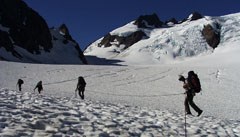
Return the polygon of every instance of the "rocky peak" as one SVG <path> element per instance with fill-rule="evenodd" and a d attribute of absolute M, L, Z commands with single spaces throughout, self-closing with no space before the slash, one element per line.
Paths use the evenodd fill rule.
<path fill-rule="evenodd" d="M 201 13 L 195 12 L 191 13 L 193 14 L 189 14 L 191 15 L 187 18 L 191 21 L 197 20 L 202 18 L 204 17 L 200 14 Z"/>
<path fill-rule="evenodd" d="M 164 23 L 160 21 L 157 15 L 158 14 L 153 13 L 155 14 L 149 15 L 143 15 L 138 18 L 134 23 L 136 25 L 140 28 L 157 28 L 162 27 L 163 24 Z"/>
<path fill-rule="evenodd" d="M 59 28 L 60 33 L 63 35 L 69 35 L 69 31 L 66 25 L 64 24 L 62 24 Z"/>
<path fill-rule="evenodd" d="M 45 51 L 49 51 L 52 47 L 53 46 L 51 41 L 52 39 L 48 26 L 44 19 L 36 12 L 30 8 L 21 0 L 0 0 L 0 24 L 4 27 L 8 28 L 9 30 L 7 33 L 9 37 L 13 40 L 6 43 L 11 43 L 11 45 L 15 45 L 19 46 L 25 49 L 31 53 L 35 53 L 40 54 L 40 50 L 38 49 L 44 49 Z M 9 45 L 5 45 L 5 49 L 6 47 L 7 46 L 11 46 Z"/>
<path fill-rule="evenodd" d="M 40 63 L 55 63 L 59 64 L 64 63 L 81 63 L 88 64 L 77 42 L 73 40 L 68 30 L 67 26 L 63 23 L 54 33 L 54 29 L 50 30 L 45 20 L 35 11 L 29 7 L 27 5 L 24 1 L 20 0 L 0 0 L 0 51 L 3 47 L 8 54 L 1 54 L 0 59 L 4 60 Z M 66 52 L 64 60 L 60 58 L 62 54 L 61 52 L 65 50 L 63 48 L 70 49 L 69 52 Z M 47 52 L 49 58 L 47 61 L 45 56 L 44 52 Z M 68 44 L 69 42 L 69 47 L 63 46 L 64 45 L 60 43 Z M 56 53 L 56 51 L 56 45 L 58 49 Z M 75 54 L 77 49 L 78 54 Z M 34 55 L 38 53 L 38 56 Z M 12 58 L 13 55 L 16 58 Z M 21 49 L 27 50 L 25 51 Z M 53 54 L 51 53 L 53 50 Z"/>
<path fill-rule="evenodd" d="M 61 25 L 60 25 L 59 29 L 59 33 L 66 39 L 62 41 L 64 42 L 62 43 L 67 44 L 68 42 L 69 41 L 70 41 L 74 43 L 75 43 L 75 48 L 78 52 L 80 60 L 81 59 L 83 63 L 84 64 L 88 64 L 86 59 L 81 49 L 80 48 L 79 44 L 74 40 L 70 34 L 70 33 L 67 26 L 65 25 L 67 24 L 63 24 Z"/>
<path fill-rule="evenodd" d="M 75 43 L 77 42 L 74 40 L 73 39 L 69 32 L 68 27 L 64 24 L 62 24 L 59 28 L 59 33 L 65 37 L 67 41 L 68 40 L 73 41 Z"/>
<path fill-rule="evenodd" d="M 169 26 L 170 24 L 170 26 L 176 24 L 178 24 L 178 21 L 174 18 L 172 18 L 166 21 L 165 22 L 164 24 Z"/>

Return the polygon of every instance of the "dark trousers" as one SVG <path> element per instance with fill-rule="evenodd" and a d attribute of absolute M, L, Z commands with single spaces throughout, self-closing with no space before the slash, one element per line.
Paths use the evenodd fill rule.
<path fill-rule="evenodd" d="M 42 89 L 38 89 L 39 94 L 41 94 Z"/>
<path fill-rule="evenodd" d="M 84 99 L 84 95 L 85 87 L 81 87 L 78 89 L 79 95 L 81 98 L 82 99 Z"/>
<path fill-rule="evenodd" d="M 39 93 L 40 94 L 42 93 L 40 92 L 44 89 L 41 87 L 37 87 L 37 89 Z"/>
<path fill-rule="evenodd" d="M 190 108 L 189 105 L 190 103 L 190 105 L 196 112 L 200 113 L 202 111 L 193 101 L 194 94 L 192 93 L 190 92 L 192 91 L 188 91 L 184 102 L 185 108 L 185 110 L 187 114 L 191 114 Z"/>
<path fill-rule="evenodd" d="M 21 90 L 22 89 L 20 84 L 18 86 L 20 92 Z"/>

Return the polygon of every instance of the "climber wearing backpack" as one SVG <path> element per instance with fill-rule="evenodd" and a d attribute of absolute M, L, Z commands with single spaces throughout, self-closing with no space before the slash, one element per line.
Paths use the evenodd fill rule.
<path fill-rule="evenodd" d="M 40 95 L 42 90 L 43 91 L 42 81 L 39 81 L 35 87 L 34 89 L 34 93 L 36 88 L 37 88 Z"/>
<path fill-rule="evenodd" d="M 195 95 L 195 93 L 199 93 L 201 90 L 201 86 L 200 81 L 197 75 L 197 74 L 194 73 L 194 71 L 189 71 L 188 74 L 188 78 L 187 76 L 186 82 L 184 82 L 183 88 L 186 90 L 185 95 L 186 93 L 186 97 L 184 102 L 186 114 L 188 114 L 192 115 L 191 110 L 190 112 L 189 103 L 190 105 L 198 114 L 197 116 L 200 116 L 201 115 L 203 111 L 193 102 L 193 98 Z"/>
<path fill-rule="evenodd" d="M 76 97 L 76 93 L 78 90 L 79 95 L 83 100 L 84 98 L 84 94 L 86 83 L 86 82 L 82 76 L 81 75 L 78 79 L 77 88 L 76 86 L 75 95 Z"/>
<path fill-rule="evenodd" d="M 21 88 L 22 84 L 24 84 L 24 81 L 22 79 L 18 79 L 17 85 L 20 92 L 22 90 L 22 86 Z"/>

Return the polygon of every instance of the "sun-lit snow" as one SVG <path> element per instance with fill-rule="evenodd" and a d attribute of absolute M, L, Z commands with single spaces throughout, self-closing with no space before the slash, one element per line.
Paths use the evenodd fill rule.
<path fill-rule="evenodd" d="M 117 47 L 99 47 L 97 46 L 101 39 L 95 42 L 91 45 L 85 50 L 84 54 L 88 56 L 95 56 L 108 59 L 115 59 L 123 61 L 121 64 L 165 64 L 170 62 L 179 61 L 183 59 L 185 60 L 191 58 L 195 56 L 205 56 L 210 55 L 210 57 L 213 52 L 217 52 L 217 50 L 213 51 L 213 49 L 208 45 L 206 41 L 203 37 L 202 32 L 204 25 L 210 24 L 216 31 L 220 31 L 221 40 L 218 47 L 229 46 L 233 43 L 238 43 L 240 40 L 239 25 L 240 27 L 240 13 L 233 14 L 219 17 L 215 17 L 205 16 L 204 18 L 194 21 L 187 21 L 172 27 L 162 28 L 150 30 L 148 29 L 141 29 L 150 37 L 136 43 L 126 50 L 121 52 L 112 52 L 117 50 Z M 140 29 L 135 26 L 132 21 L 131 23 L 112 31 L 112 35 L 122 35 L 131 33 Z M 217 29 L 216 24 L 220 25 L 220 30 Z M 113 53 L 110 55 L 107 53 Z"/>
<path fill-rule="evenodd" d="M 208 135 L 217 136 L 240 136 L 239 118 L 240 112 L 239 97 L 240 93 L 239 72 L 240 64 L 238 60 L 239 57 L 238 51 L 223 47 L 222 54 L 213 54 L 214 56 L 202 58 L 197 58 L 183 62 L 173 64 L 163 65 L 116 66 L 72 65 L 44 65 L 7 62 L 0 62 L 0 68 L 1 72 L 0 76 L 1 114 L 1 120 L 0 135 L 25 135 L 46 136 L 50 135 L 93 136 L 172 136 L 184 136 L 184 107 L 183 103 L 185 96 L 182 88 L 182 84 L 178 79 L 178 74 L 186 75 L 189 70 L 193 70 L 198 74 L 202 84 L 202 93 L 198 94 L 194 99 L 196 104 L 204 111 L 201 117 L 187 116 L 187 133 L 189 137 L 193 135 L 200 136 Z M 84 76 L 87 83 L 85 94 L 86 99 L 82 101 L 79 97 L 75 98 L 75 90 L 78 76 Z M 42 80 L 44 90 L 41 96 L 32 90 L 39 80 Z M 24 79 L 23 92 L 16 91 L 16 83 L 18 78 Z M 193 115 L 197 114 L 192 109 Z M 238 57 L 234 59 L 231 57 Z"/>
<path fill-rule="evenodd" d="M 135 22 L 130 22 L 132 23 L 129 23 L 125 25 L 122 27 L 116 29 L 109 33 L 112 35 L 124 36 L 125 37 L 138 30 L 138 27 L 135 25 L 132 24 Z"/>
<path fill-rule="evenodd" d="M 71 136 L 106 137 L 109 136 L 139 136 L 143 137 L 162 136 L 185 136 L 185 126 L 183 114 L 177 113 L 170 113 L 169 111 L 151 110 L 139 107 L 134 107 L 118 104 L 103 103 L 96 101 L 90 101 L 88 100 L 82 101 L 76 98 L 48 96 L 40 96 L 33 93 L 27 92 L 22 93 L 6 89 L 0 89 L 0 99 L 2 100 L 0 104 L 1 111 L 0 125 L 1 123 L 0 132 L 0 136 L 64 136 L 62 135 Z M 239 136 L 239 123 L 232 120 L 223 120 L 208 116 L 204 116 L 204 118 L 196 118 L 192 116 L 187 116 L 187 136 L 199 135 L 200 136 Z"/>
<path fill-rule="evenodd" d="M 195 103 L 204 111 L 200 117 L 196 117 L 197 113 L 192 110 L 193 116 L 187 116 L 186 120 L 187 136 L 240 136 L 240 120 L 239 122 L 240 108 L 239 100 L 240 92 L 240 83 L 239 79 L 240 73 L 240 61 L 239 30 L 239 23 L 240 13 L 221 17 L 211 17 L 211 19 L 217 19 L 219 24 L 225 24 L 221 29 L 221 41 L 219 47 L 214 50 L 206 48 L 199 48 L 199 46 L 206 46 L 202 39 L 198 39 L 193 36 L 201 34 L 193 32 L 204 27 L 198 22 L 207 23 L 210 17 L 193 22 L 193 23 L 186 22 L 173 28 L 156 29 L 149 33 L 150 38 L 143 40 L 120 54 L 114 54 L 114 47 L 110 50 L 91 45 L 87 50 L 92 53 L 101 53 L 101 57 L 106 53 L 112 58 L 118 58 L 123 59 L 128 62 L 120 62 L 124 64 L 134 63 L 134 65 L 123 66 L 79 65 L 53 65 L 18 63 L 4 61 L 0 61 L 0 136 L 76 136 L 97 137 L 120 136 L 155 137 L 162 136 L 185 136 L 184 94 L 183 83 L 177 80 L 179 74 L 187 76 L 188 71 L 193 70 L 197 73 L 201 81 L 202 91 L 194 97 Z M 83 76 L 87 84 L 85 92 L 85 101 L 75 96 L 75 92 L 78 76 Z M 38 81 L 43 80 L 43 92 L 41 96 L 33 90 Z M 22 92 L 16 91 L 16 83 L 19 78 L 24 80 Z M 187 43 L 192 44 L 197 41 L 199 43 L 190 48 L 184 45 Z M 187 35 L 191 39 L 186 41 L 186 37 L 182 35 Z M 183 25 L 187 26 L 183 31 Z M 185 48 L 184 51 L 177 48 Z M 176 45 L 173 40 L 177 41 Z"/>

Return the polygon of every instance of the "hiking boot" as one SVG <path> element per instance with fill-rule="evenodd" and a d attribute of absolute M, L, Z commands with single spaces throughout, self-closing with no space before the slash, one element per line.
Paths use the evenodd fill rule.
<path fill-rule="evenodd" d="M 197 116 L 199 117 L 202 113 L 203 111 L 201 109 L 200 113 L 199 111 Z"/>

